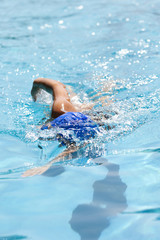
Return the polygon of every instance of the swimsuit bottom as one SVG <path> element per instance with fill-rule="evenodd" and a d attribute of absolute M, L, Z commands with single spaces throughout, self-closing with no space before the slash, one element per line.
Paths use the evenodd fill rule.
<path fill-rule="evenodd" d="M 54 128 L 59 128 L 67 130 L 72 130 L 77 138 L 81 140 L 87 140 L 92 137 L 92 138 L 95 137 L 96 134 L 98 130 L 98 125 L 87 116 L 79 112 L 68 112 L 58 117 L 49 123 L 49 127 L 47 123 L 47 125 L 43 125 L 41 128 L 41 130 L 49 129 L 53 127 Z M 65 145 L 65 141 L 62 141 L 62 139 L 65 140 L 65 136 L 61 135 L 63 134 L 58 134 L 59 138 L 63 144 Z M 67 140 L 69 140 L 71 143 L 72 138 L 71 134 Z"/>

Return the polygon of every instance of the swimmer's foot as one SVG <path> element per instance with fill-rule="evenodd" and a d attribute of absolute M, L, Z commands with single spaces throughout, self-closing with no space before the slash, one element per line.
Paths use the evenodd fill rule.
<path fill-rule="evenodd" d="M 49 169 L 51 165 L 49 164 L 44 166 L 43 166 L 30 169 L 26 171 L 22 174 L 22 177 L 29 177 L 37 175 L 41 175 L 42 174 Z"/>

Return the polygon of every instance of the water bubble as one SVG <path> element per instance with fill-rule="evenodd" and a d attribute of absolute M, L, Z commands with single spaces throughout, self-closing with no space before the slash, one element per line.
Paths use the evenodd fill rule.
<path fill-rule="evenodd" d="M 61 25 L 65 22 L 63 20 L 59 20 L 58 24 L 59 23 Z"/>
<path fill-rule="evenodd" d="M 76 8 L 77 10 L 81 10 L 85 7 L 82 5 L 78 6 Z"/>
<path fill-rule="evenodd" d="M 33 29 L 33 27 L 31 26 L 26 27 L 28 28 L 28 30 L 32 31 Z"/>
<path fill-rule="evenodd" d="M 140 24 L 144 23 L 144 20 L 139 20 L 139 22 Z"/>

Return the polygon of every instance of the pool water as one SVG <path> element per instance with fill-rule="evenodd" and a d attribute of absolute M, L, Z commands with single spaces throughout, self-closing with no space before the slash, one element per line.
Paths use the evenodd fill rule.
<path fill-rule="evenodd" d="M 160 140 L 160 128 L 159 124 L 160 110 L 160 88 L 159 84 L 160 72 L 160 33 L 159 29 L 160 11 L 160 4 L 158 0 L 149 1 L 139 0 L 126 0 L 72 1 L 40 0 L 16 1 L 2 0 L 0 11 L 1 20 L 0 25 L 0 110 L 1 114 L 0 139 L 0 240 L 30 239 L 35 240 L 69 239 L 78 240 L 116 240 L 147 240 L 159 240 L 160 214 Z M 25 178 L 21 175 L 28 169 L 45 165 L 65 149 L 65 147 L 59 147 L 58 142 L 50 140 L 40 140 L 41 133 L 36 126 L 44 123 L 50 115 L 51 98 L 46 94 L 39 98 L 39 102 L 33 102 L 30 93 L 33 80 L 38 77 L 46 77 L 56 79 L 71 87 L 77 96 L 74 100 L 95 105 L 93 111 L 108 114 L 105 124 L 111 127 L 110 131 L 102 129 L 95 139 L 90 140 L 87 146 L 81 149 L 70 158 L 54 164 L 44 174 Z M 51 132 L 49 137 L 53 137 L 55 133 Z"/>

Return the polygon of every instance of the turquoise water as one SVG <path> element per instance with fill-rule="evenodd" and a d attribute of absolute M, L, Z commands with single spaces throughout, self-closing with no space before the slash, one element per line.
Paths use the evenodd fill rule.
<path fill-rule="evenodd" d="M 14 1 L 2 0 L 0 11 L 1 20 L 0 25 L 0 87 L 1 91 L 0 98 L 1 121 L 0 132 L 0 239 L 10 240 L 17 239 L 48 240 L 57 239 L 66 240 L 70 239 L 79 240 L 116 240 L 147 240 L 159 240 L 160 212 L 160 196 L 159 191 L 160 183 L 160 146 L 159 142 L 160 136 L 159 118 L 160 114 L 160 91 L 159 82 L 160 72 L 159 68 L 160 56 L 160 34 L 159 30 L 160 4 L 157 0 L 151 2 L 142 0 L 118 1 L 101 0 L 97 1 L 47 1 L 42 0 Z M 78 96 L 76 100 L 85 103 L 95 103 L 94 111 L 102 111 L 110 115 L 105 123 L 113 128 L 108 131 L 103 131 L 86 147 L 73 156 L 71 160 L 54 164 L 44 175 L 23 178 L 22 174 L 28 169 L 44 165 L 65 149 L 58 147 L 58 143 L 54 141 L 42 141 L 38 139 L 41 134 L 36 127 L 44 122 L 50 115 L 50 109 L 51 99 L 47 94 L 37 102 L 33 103 L 30 95 L 33 79 L 40 76 L 56 79 L 70 86 Z M 106 101 L 111 103 L 107 106 L 102 106 L 100 101 L 103 97 L 107 97 Z"/>

